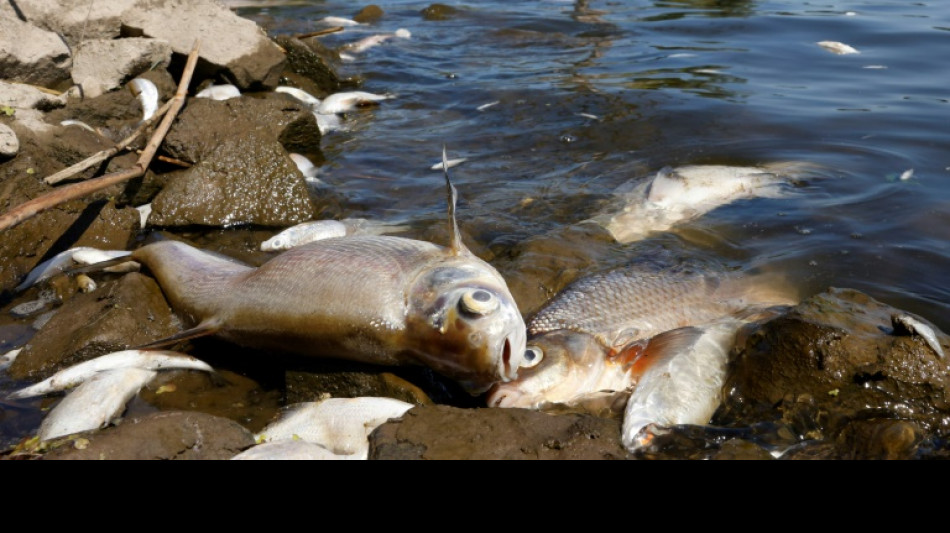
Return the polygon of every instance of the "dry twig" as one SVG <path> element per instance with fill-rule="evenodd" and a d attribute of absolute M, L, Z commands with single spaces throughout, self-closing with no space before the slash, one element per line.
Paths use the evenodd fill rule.
<path fill-rule="evenodd" d="M 0 230 L 8 229 L 39 213 L 71 200 L 80 198 L 113 185 L 144 175 L 160 145 L 185 102 L 189 85 L 197 62 L 200 42 L 196 41 L 187 62 L 175 96 L 169 101 L 170 107 L 163 120 L 144 149 L 141 156 L 132 168 L 93 179 L 61 187 L 15 207 L 0 217 Z"/>

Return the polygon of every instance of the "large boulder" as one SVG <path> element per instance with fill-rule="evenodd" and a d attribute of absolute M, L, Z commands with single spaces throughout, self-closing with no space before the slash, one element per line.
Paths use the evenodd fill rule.
<path fill-rule="evenodd" d="M 71 65 L 71 58 L 69 49 L 55 33 L 46 31 L 12 16 L 7 12 L 0 10 L 0 74 L 6 80 L 51 87 L 69 79 L 69 69 Z"/>
<path fill-rule="evenodd" d="M 114 40 L 86 40 L 76 50 L 72 75 L 73 81 L 82 88 L 83 94 L 86 98 L 92 98 L 122 86 L 130 80 L 147 71 L 157 67 L 166 68 L 170 62 L 172 51 L 169 43 L 161 40 L 140 38 L 130 38 Z"/>

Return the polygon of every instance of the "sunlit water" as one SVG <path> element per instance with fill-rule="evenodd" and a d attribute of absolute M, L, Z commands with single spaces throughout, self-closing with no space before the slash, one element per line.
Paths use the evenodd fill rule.
<path fill-rule="evenodd" d="M 377 33 L 410 29 L 411 39 L 394 39 L 357 56 L 343 71 L 364 81 L 361 89 L 398 97 L 347 119 L 352 129 L 325 136 L 321 148 L 326 158 L 321 177 L 344 197 L 345 216 L 417 222 L 418 237 L 444 242 L 445 191 L 440 172 L 430 170 L 446 144 L 450 158 L 469 158 L 450 172 L 460 194 L 459 219 L 468 245 L 504 272 L 527 314 L 574 277 L 629 261 L 646 251 L 714 259 L 736 268 L 755 266 L 783 272 L 808 296 L 829 286 L 857 288 L 884 302 L 918 314 L 950 332 L 948 277 L 950 254 L 950 4 L 940 1 L 759 2 L 738 0 L 442 2 L 458 10 L 442 20 L 429 20 L 421 13 L 430 3 L 404 0 L 376 2 L 386 13 L 378 22 L 320 38 L 331 48 Z M 571 232 L 574 225 L 611 207 L 615 188 L 666 166 L 707 163 L 745 165 L 791 160 L 819 164 L 823 171 L 800 185 L 789 198 L 742 200 L 720 208 L 678 230 L 625 246 Z M 352 17 L 361 4 L 340 1 L 265 2 L 236 11 L 260 23 L 271 35 L 305 33 L 324 27 L 315 22 L 327 16 Z M 820 41 L 841 41 L 861 53 L 839 56 L 815 44 Z"/>

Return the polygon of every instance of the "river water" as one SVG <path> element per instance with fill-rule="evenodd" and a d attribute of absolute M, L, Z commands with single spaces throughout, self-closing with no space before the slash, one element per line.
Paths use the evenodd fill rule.
<path fill-rule="evenodd" d="M 343 74 L 361 78 L 363 91 L 394 94 L 396 98 L 348 117 L 349 130 L 326 135 L 320 147 L 326 159 L 319 177 L 341 195 L 344 216 L 409 222 L 414 236 L 445 244 L 445 192 L 441 172 L 431 170 L 446 145 L 449 158 L 468 158 L 450 171 L 460 196 L 458 217 L 466 244 L 504 273 L 524 313 L 529 314 L 573 278 L 654 253 L 721 261 L 731 268 L 755 267 L 783 273 L 807 296 L 831 286 L 855 288 L 889 304 L 920 315 L 950 332 L 950 244 L 950 3 L 893 1 L 781 2 L 740 0 L 534 1 L 445 2 L 444 16 L 426 16 L 430 3 L 406 0 L 378 1 L 385 14 L 377 22 L 320 38 L 331 48 L 403 27 L 412 33 L 410 39 L 392 39 L 359 55 L 343 66 Z M 664 167 L 697 164 L 756 165 L 780 161 L 808 162 L 822 169 L 797 185 L 793 197 L 738 200 L 672 231 L 653 234 L 643 241 L 621 245 L 576 224 L 616 207 L 614 191 L 631 180 L 641 180 Z M 352 17 L 361 6 L 346 1 L 251 2 L 236 12 L 259 23 L 272 35 L 305 33 L 326 27 L 317 22 L 327 16 Z M 861 53 L 838 55 L 818 45 L 819 40 L 844 42 Z M 3 428 L 6 436 L 33 428 Z M 19 424 L 36 426 L 39 416 Z"/>

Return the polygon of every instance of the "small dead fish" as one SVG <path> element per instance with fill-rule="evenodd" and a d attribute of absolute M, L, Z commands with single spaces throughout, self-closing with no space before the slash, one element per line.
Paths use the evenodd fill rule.
<path fill-rule="evenodd" d="M 97 130 L 93 128 L 84 122 L 77 120 L 64 120 L 60 122 L 60 125 L 65 127 L 72 126 L 76 126 L 89 131 L 96 134 L 100 134 Z"/>
<path fill-rule="evenodd" d="M 737 332 L 747 322 L 733 318 L 726 318 L 698 327 L 689 327 L 665 333 L 650 343 L 651 352 L 657 358 L 648 364 L 639 378 L 627 403 L 622 424 L 622 442 L 627 450 L 633 452 L 648 444 L 652 438 L 651 428 L 686 424 L 706 425 L 722 401 L 729 353 L 734 345 Z"/>
<path fill-rule="evenodd" d="M 467 158 L 459 158 L 455 159 L 450 159 L 444 163 L 440 162 L 430 167 L 431 170 L 443 170 L 446 168 L 452 168 L 461 164 L 469 160 Z"/>
<path fill-rule="evenodd" d="M 908 314 L 892 315 L 892 324 L 896 334 L 902 333 L 920 336 L 925 342 L 942 360 L 945 356 L 942 346 L 936 335 L 936 329 L 932 326 Z"/>
<path fill-rule="evenodd" d="M 311 108 L 312 111 L 316 111 L 319 107 L 321 100 L 298 88 L 286 86 L 279 86 L 273 91 L 287 94 L 295 99 Z"/>
<path fill-rule="evenodd" d="M 723 318 L 747 314 L 754 310 L 791 304 L 797 300 L 797 294 L 774 275 L 716 272 L 706 268 L 662 267 L 646 264 L 634 265 L 584 277 L 563 290 L 533 316 L 528 323 L 527 360 L 535 366 L 523 370 L 515 381 L 497 384 L 489 393 L 488 405 L 494 407 L 517 407 L 539 409 L 556 404 L 584 406 L 621 406 L 650 361 L 661 357 L 644 355 L 669 349 L 669 343 L 654 343 L 653 339 L 668 331 L 704 324 Z"/>
<path fill-rule="evenodd" d="M 367 220 L 360 218 L 354 219 L 326 220 L 307 222 L 289 228 L 279 233 L 261 244 L 261 251 L 270 252 L 288 250 L 312 242 L 325 239 L 363 235 L 381 235 L 400 232 L 407 230 L 409 226 Z"/>
<path fill-rule="evenodd" d="M 849 45 L 840 42 L 832 41 L 822 41 L 815 43 L 823 48 L 831 52 L 839 55 L 858 54 L 861 52 Z"/>
<path fill-rule="evenodd" d="M 591 220 L 606 228 L 619 243 L 628 243 L 645 238 L 652 232 L 665 231 L 696 218 L 718 207 L 729 204 L 740 199 L 763 198 L 778 198 L 788 195 L 787 187 L 790 182 L 816 169 L 814 165 L 802 163 L 774 163 L 760 167 L 737 167 L 714 165 L 700 165 L 661 169 L 652 179 L 635 183 L 630 191 L 619 195 L 625 204 L 621 212 L 598 215 Z"/>
<path fill-rule="evenodd" d="M 145 228 L 147 225 L 148 219 L 152 211 L 151 203 L 147 203 L 149 204 L 144 204 L 135 208 L 139 212 L 140 220 L 140 228 Z"/>
<path fill-rule="evenodd" d="M 137 97 L 141 104 L 143 111 L 143 121 L 150 119 L 157 112 L 159 105 L 159 92 L 154 83 L 149 80 L 142 78 L 134 78 L 128 85 L 129 90 Z"/>
<path fill-rule="evenodd" d="M 0 370 L 4 370 L 8 368 L 14 362 L 16 358 L 22 350 L 22 348 L 18 348 L 10 351 L 0 356 Z"/>
<path fill-rule="evenodd" d="M 352 27 L 361 25 L 361 23 L 351 19 L 347 19 L 342 17 L 332 16 L 328 16 L 316 22 L 318 22 L 326 25 L 335 26 Z"/>
<path fill-rule="evenodd" d="M 476 108 L 477 111 L 484 111 L 501 103 L 500 101 L 493 101 L 488 103 L 481 105 Z"/>
<path fill-rule="evenodd" d="M 241 97 L 241 92 L 236 86 L 229 84 L 223 84 L 221 85 L 212 85 L 202 90 L 195 95 L 196 98 L 205 98 L 220 101 Z"/>
<path fill-rule="evenodd" d="M 283 441 L 267 442 L 254 446 L 231 458 L 231 460 L 249 460 L 253 461 L 266 460 L 288 460 L 299 461 L 304 460 L 308 461 L 315 460 L 365 460 L 360 454 L 337 454 L 320 445 L 302 440 L 281 440 Z"/>
<path fill-rule="evenodd" d="M 390 398 L 378 397 L 361 397 L 359 398 L 331 398 L 322 401 L 298 404 L 288 407 L 281 415 L 280 419 L 264 428 L 257 436 L 258 442 L 273 442 L 297 439 L 320 445 L 335 454 L 349 456 L 360 459 L 366 459 L 368 452 L 368 437 L 377 427 L 390 419 L 399 418 L 407 411 L 412 408 L 412 404 Z"/>
<path fill-rule="evenodd" d="M 60 253 L 38 265 L 29 273 L 22 283 L 13 290 L 17 292 L 23 291 L 44 280 L 62 273 L 67 269 L 77 264 L 90 265 L 96 263 L 129 255 L 132 253 L 125 251 L 105 251 L 90 247 L 76 247 Z M 122 264 L 105 270 L 111 272 L 126 272 L 136 266 Z"/>
<path fill-rule="evenodd" d="M 294 153 L 290 153 L 289 156 L 309 184 L 316 185 L 322 185 L 323 181 L 318 178 L 319 168 L 312 163 L 308 158 L 300 154 Z"/>
<path fill-rule="evenodd" d="M 397 38 L 410 39 L 411 33 L 407 30 L 402 28 L 393 33 L 383 34 L 379 34 L 367 37 L 355 42 L 344 45 L 344 49 L 354 53 L 362 53 L 371 48 L 379 45 L 393 38 Z"/>
<path fill-rule="evenodd" d="M 382 95 L 359 91 L 351 91 L 347 92 L 335 93 L 329 96 L 320 103 L 317 112 L 321 114 L 328 115 L 345 113 L 353 110 L 361 106 L 366 106 L 376 104 L 382 101 L 395 98 L 394 95 L 386 94 Z"/>
<path fill-rule="evenodd" d="M 102 428 L 124 412 L 127 403 L 133 397 L 150 381 L 156 376 L 157 372 L 133 367 L 116 369 L 98 373 L 88 379 L 67 395 L 44 419 L 39 428 L 38 435 L 41 441 L 45 441 L 77 433 Z"/>
<path fill-rule="evenodd" d="M 28 398 L 58 392 L 79 385 L 97 374 L 121 368 L 136 368 L 146 370 L 155 370 L 186 369 L 213 372 L 213 368 L 206 363 L 188 355 L 171 351 L 125 350 L 104 355 L 59 371 L 48 379 L 10 394 L 8 399 Z"/>
<path fill-rule="evenodd" d="M 899 176 L 899 181 L 906 181 L 910 179 L 914 176 L 914 169 L 909 169 L 905 171 Z"/>

